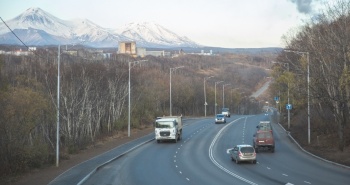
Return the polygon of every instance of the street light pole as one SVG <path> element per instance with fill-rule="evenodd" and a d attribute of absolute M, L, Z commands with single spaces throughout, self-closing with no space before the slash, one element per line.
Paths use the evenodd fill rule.
<path fill-rule="evenodd" d="M 310 66 L 309 62 L 310 64 L 309 57 L 309 52 L 296 51 L 290 50 L 283 50 L 286 52 L 290 52 L 295 53 L 300 55 L 301 54 L 306 54 L 307 56 L 307 103 L 308 111 L 307 109 L 308 115 L 308 144 L 310 144 L 311 136 L 310 118 Z"/>
<path fill-rule="evenodd" d="M 290 87 L 289 78 L 288 80 L 287 89 L 288 105 L 290 104 L 290 90 L 289 85 Z M 288 107 L 288 129 L 290 129 L 290 110 Z M 289 63 L 285 63 L 287 64 L 287 69 L 289 75 Z"/>
<path fill-rule="evenodd" d="M 130 80 L 131 78 L 131 68 L 135 66 L 135 65 L 140 63 L 141 62 L 148 61 L 146 60 L 141 60 L 139 61 L 129 61 L 128 64 L 129 69 L 128 70 L 129 74 L 128 87 L 128 137 L 130 137 L 130 129 L 131 125 L 130 121 L 131 117 L 131 84 Z M 130 65 L 133 64 L 132 66 Z"/>
<path fill-rule="evenodd" d="M 217 84 L 224 82 L 222 81 L 217 81 L 219 82 L 215 82 L 215 115 L 217 114 L 216 111 L 217 113 L 217 109 L 216 96 L 216 88 Z"/>
<path fill-rule="evenodd" d="M 207 108 L 206 93 L 206 80 L 210 79 L 211 78 L 215 76 L 211 76 L 209 77 L 204 77 L 204 94 L 205 104 L 204 102 L 205 110 L 205 118 L 207 114 Z"/>
<path fill-rule="evenodd" d="M 222 100 L 223 106 L 222 104 L 223 107 L 221 108 L 225 108 L 224 104 L 225 100 L 224 102 L 225 98 L 224 99 L 225 92 L 224 94 L 225 90 L 224 91 L 226 85 L 227 86 L 231 84 L 224 84 L 223 87 L 223 95 Z"/>
<path fill-rule="evenodd" d="M 60 99 L 60 45 L 58 45 L 58 67 L 57 84 L 57 117 L 56 140 L 56 167 L 60 166 L 59 165 L 59 145 L 60 141 L 59 134 L 60 122 L 59 118 L 60 110 L 59 111 L 60 107 L 59 105 Z"/>
<path fill-rule="evenodd" d="M 308 90 L 307 95 L 308 93 L 308 144 L 310 144 L 310 137 L 311 133 L 309 132 L 311 132 L 310 123 L 310 99 L 309 101 L 310 97 L 310 74 L 309 59 L 309 52 L 306 52 L 307 56 L 307 76 Z"/>
<path fill-rule="evenodd" d="M 172 75 L 171 75 L 173 71 L 174 71 L 180 68 L 182 68 L 185 66 L 178 66 L 180 67 L 170 68 L 170 91 L 169 89 L 170 95 L 170 106 L 169 104 L 170 108 L 169 107 L 170 110 L 170 116 L 172 116 Z"/>

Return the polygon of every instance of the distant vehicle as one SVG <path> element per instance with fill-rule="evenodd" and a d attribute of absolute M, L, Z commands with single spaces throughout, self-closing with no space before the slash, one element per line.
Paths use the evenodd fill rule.
<path fill-rule="evenodd" d="M 253 147 L 254 147 L 256 152 L 258 153 L 260 149 L 265 149 L 269 150 L 273 153 L 275 150 L 275 144 L 272 132 L 268 131 L 263 131 L 259 130 L 254 134 L 253 139 Z"/>
<path fill-rule="evenodd" d="M 220 123 L 226 123 L 226 120 L 225 115 L 221 114 L 217 114 L 215 118 L 215 124 Z"/>
<path fill-rule="evenodd" d="M 256 159 L 256 153 L 254 147 L 250 145 L 237 145 L 232 149 L 230 150 L 231 160 L 236 162 L 237 164 L 243 161 L 249 161 L 253 163 L 254 164 L 256 164 L 257 160 Z"/>
<path fill-rule="evenodd" d="M 164 140 L 171 140 L 175 142 L 176 143 L 177 141 L 182 139 L 182 116 L 167 116 L 163 117 L 158 117 L 155 122 L 155 140 L 159 143 Z"/>
<path fill-rule="evenodd" d="M 230 113 L 229 108 L 222 108 L 222 114 L 226 116 L 226 117 L 230 117 Z"/>
<path fill-rule="evenodd" d="M 256 128 L 257 128 L 257 131 L 270 131 L 272 134 L 272 127 L 270 121 L 260 121 Z"/>

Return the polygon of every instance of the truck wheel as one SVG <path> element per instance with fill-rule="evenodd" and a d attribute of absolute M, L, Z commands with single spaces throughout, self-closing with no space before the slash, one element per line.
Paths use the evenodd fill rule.
<path fill-rule="evenodd" d="M 253 160 L 252 163 L 255 164 L 258 162 L 255 160 Z"/>
<path fill-rule="evenodd" d="M 274 148 L 272 148 L 271 151 L 271 153 L 274 153 Z"/>
<path fill-rule="evenodd" d="M 259 148 L 255 148 L 256 153 L 259 153 Z"/>

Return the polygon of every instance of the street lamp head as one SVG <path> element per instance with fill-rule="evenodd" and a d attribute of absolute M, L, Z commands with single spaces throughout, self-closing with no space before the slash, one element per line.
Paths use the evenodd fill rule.
<path fill-rule="evenodd" d="M 174 69 L 184 68 L 183 67 L 185 66 L 181 66 L 173 68 Z"/>
<path fill-rule="evenodd" d="M 207 80 L 215 76 L 210 76 L 208 77 L 204 77 L 204 80 Z"/>
<path fill-rule="evenodd" d="M 217 84 L 224 82 L 225 81 L 219 81 L 217 82 L 214 83 Z"/>

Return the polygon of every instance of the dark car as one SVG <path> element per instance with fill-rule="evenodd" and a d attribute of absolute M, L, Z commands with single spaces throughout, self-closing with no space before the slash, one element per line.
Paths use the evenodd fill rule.
<path fill-rule="evenodd" d="M 237 145 L 232 149 L 230 150 L 231 158 L 231 160 L 236 162 L 237 164 L 243 161 L 249 161 L 253 163 L 254 164 L 256 164 L 257 160 L 256 159 L 256 153 L 254 147 L 250 145 Z"/>
<path fill-rule="evenodd" d="M 220 123 L 226 123 L 226 120 L 225 115 L 221 114 L 217 114 L 215 118 L 215 124 Z"/>

